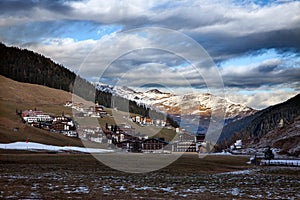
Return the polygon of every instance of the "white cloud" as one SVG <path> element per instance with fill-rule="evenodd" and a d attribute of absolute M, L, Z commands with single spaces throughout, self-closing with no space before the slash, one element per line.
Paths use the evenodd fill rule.
<path fill-rule="evenodd" d="M 73 71 L 77 72 L 79 69 L 80 65 L 84 60 L 84 59 L 93 48 L 97 45 L 97 41 L 93 40 L 75 41 L 74 39 L 70 38 L 47 38 L 49 39 L 45 39 L 42 43 L 37 43 L 27 45 L 29 46 L 24 46 L 27 48 L 40 53 L 46 56 L 47 57 L 49 57 L 56 62 L 62 64 L 67 67 Z"/>
<path fill-rule="evenodd" d="M 298 94 L 298 92 L 294 91 L 285 91 L 281 89 L 280 90 L 280 87 L 273 88 L 275 87 L 270 87 L 268 88 L 264 88 L 264 91 L 259 91 L 257 90 L 253 91 L 253 89 L 248 89 L 248 94 L 246 93 L 242 93 L 242 95 L 239 91 L 235 91 L 227 88 L 226 93 L 226 98 L 234 102 L 249 106 L 250 107 L 257 109 L 262 109 L 267 107 L 273 105 L 283 102 L 289 99 Z"/>
<path fill-rule="evenodd" d="M 227 58 L 234 57 L 257 51 L 264 48 L 276 48 L 284 50 L 294 48 L 299 52 L 300 48 L 299 32 L 300 28 L 300 1 L 290 1 L 283 3 L 271 3 L 262 7 L 252 3 L 246 4 L 238 4 L 234 1 L 229 0 L 225 1 L 216 0 L 210 1 L 176 1 L 166 0 L 158 2 L 153 0 L 149 1 L 105 1 L 89 0 L 85 1 L 55 2 L 54 8 L 46 4 L 52 5 L 52 1 L 38 4 L 31 2 L 14 3 L 6 1 L 0 10 L 0 39 L 5 43 L 18 45 L 38 52 L 50 58 L 87 78 L 96 77 L 106 69 L 107 65 L 129 50 L 160 46 L 162 44 L 170 49 L 175 49 L 181 58 L 174 56 L 173 52 L 153 51 L 152 54 L 145 55 L 140 51 L 132 52 L 126 57 L 129 61 L 110 66 L 110 76 L 115 78 L 119 75 L 126 74 L 128 81 L 139 85 L 146 81 L 151 82 L 149 75 L 155 75 L 157 81 L 179 86 L 186 85 L 186 80 L 191 84 L 206 84 L 200 75 L 206 75 L 206 81 L 213 82 L 217 71 L 208 71 L 206 67 L 196 69 L 192 66 L 188 66 L 172 69 L 175 65 L 180 65 L 187 56 L 197 57 L 199 53 L 188 47 L 189 43 L 180 40 L 176 37 L 162 37 L 161 32 L 145 32 L 141 34 L 121 34 L 117 40 L 113 40 L 115 32 L 100 39 L 89 39 L 78 41 L 74 33 L 69 33 L 70 37 L 53 36 L 54 32 L 63 32 L 65 23 L 76 21 L 90 22 L 99 25 L 117 25 L 126 30 L 137 27 L 154 26 L 170 28 L 186 33 L 206 48 L 216 60 L 222 61 Z M 227 67 L 220 70 L 226 86 L 233 88 L 259 88 L 269 84 L 267 89 L 273 92 L 259 92 L 255 94 L 242 94 L 235 92 L 231 95 L 232 101 L 244 102 L 248 105 L 261 108 L 285 100 L 296 93 L 279 90 L 276 86 L 287 82 L 290 88 L 299 88 L 299 67 L 283 66 L 287 63 L 277 58 L 249 65 Z M 65 21 L 49 30 L 44 30 L 48 22 Z M 198 57 L 203 62 L 200 66 L 205 66 L 205 54 Z M 101 32 L 95 30 L 95 35 Z M 16 8 L 19 4 L 21 8 Z"/>

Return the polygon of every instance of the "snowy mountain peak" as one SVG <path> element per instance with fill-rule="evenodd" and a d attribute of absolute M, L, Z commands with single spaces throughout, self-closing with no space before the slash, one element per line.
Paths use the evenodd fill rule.
<path fill-rule="evenodd" d="M 160 94 L 168 94 L 170 93 L 166 93 L 159 91 L 161 90 L 156 89 L 152 89 L 150 90 L 149 90 L 145 93 L 149 93 Z"/>
<path fill-rule="evenodd" d="M 111 94 L 120 96 L 129 100 L 134 101 L 138 104 L 153 108 L 171 114 L 211 116 L 212 112 L 221 114 L 225 112 L 225 119 L 236 119 L 244 117 L 252 114 L 256 112 L 256 110 L 246 106 L 239 104 L 234 103 L 226 99 L 218 97 L 214 95 L 208 93 L 190 94 L 180 95 L 168 93 L 165 93 L 157 89 L 152 89 L 145 92 L 139 92 L 125 86 L 121 87 L 117 87 L 109 86 L 105 84 L 98 83 L 94 84 L 96 88 L 102 91 L 106 92 L 110 92 Z M 224 109 L 224 112 L 220 111 Z"/>

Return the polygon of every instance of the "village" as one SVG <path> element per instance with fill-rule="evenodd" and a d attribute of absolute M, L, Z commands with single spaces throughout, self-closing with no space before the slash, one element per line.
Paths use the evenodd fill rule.
<path fill-rule="evenodd" d="M 65 116 L 63 112 L 61 115 L 53 115 L 45 113 L 42 111 L 35 109 L 34 110 L 16 111 L 20 116 L 24 123 L 34 127 L 39 128 L 44 130 L 61 134 L 71 137 L 78 137 L 78 133 L 76 129 L 75 123 L 71 117 L 69 116 Z"/>
<path fill-rule="evenodd" d="M 17 111 L 24 123 L 34 127 L 55 133 L 64 135 L 70 137 L 80 138 L 82 140 L 91 141 L 96 143 L 107 144 L 109 148 L 121 151 L 128 152 L 153 153 L 189 152 L 205 152 L 209 151 L 209 146 L 205 141 L 205 134 L 193 135 L 181 128 L 174 128 L 165 120 L 151 118 L 138 115 L 133 115 L 126 118 L 127 121 L 134 123 L 142 127 L 149 126 L 172 129 L 176 132 L 176 139 L 169 141 L 162 137 L 151 137 L 138 131 L 128 123 L 114 124 L 105 123 L 105 126 L 79 126 L 72 117 L 64 114 L 59 115 L 47 114 L 40 110 L 34 109 L 33 110 Z M 86 117 L 101 118 L 109 117 L 110 115 L 103 106 L 96 104 L 93 106 L 85 106 L 81 103 L 74 103 L 69 101 L 63 106 L 69 107 L 78 112 L 74 112 L 75 118 L 84 118 Z"/>

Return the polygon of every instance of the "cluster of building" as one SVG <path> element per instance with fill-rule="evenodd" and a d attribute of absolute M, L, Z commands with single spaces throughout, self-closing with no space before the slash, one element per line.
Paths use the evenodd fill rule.
<path fill-rule="evenodd" d="M 141 125 L 147 126 L 148 125 L 152 125 L 157 126 L 164 127 L 168 125 L 166 121 L 167 120 L 157 119 L 152 119 L 148 117 L 144 117 L 137 115 L 136 116 L 132 116 L 131 115 L 130 120 Z"/>
<path fill-rule="evenodd" d="M 69 107 L 77 111 L 75 114 L 76 117 L 97 117 L 97 118 L 106 116 L 107 114 L 107 112 L 105 111 L 103 106 L 100 105 L 99 106 L 97 102 L 95 106 L 84 106 L 84 104 L 82 103 L 75 103 L 71 101 L 67 101 L 65 105 L 65 107 Z"/>
<path fill-rule="evenodd" d="M 106 124 L 105 128 L 96 127 L 96 128 L 81 127 L 78 131 L 79 131 L 79 138 L 100 143 L 105 143 L 111 145 L 112 148 L 117 148 L 123 151 L 130 152 L 158 153 L 169 152 L 199 152 L 204 147 L 203 142 L 204 144 L 205 135 L 199 135 L 195 136 L 187 133 L 183 131 L 178 133 L 179 135 L 178 140 L 170 142 L 165 140 L 164 138 L 149 138 L 148 136 L 141 133 L 136 133 L 134 128 L 127 124 L 116 125 L 112 125 Z"/>
<path fill-rule="evenodd" d="M 78 137 L 82 139 L 98 143 L 109 144 L 112 148 L 116 148 L 128 152 L 160 153 L 165 152 L 206 152 L 205 134 L 197 135 L 192 135 L 178 128 L 176 130 L 177 140 L 171 142 L 167 141 L 163 138 L 150 138 L 146 135 L 138 132 L 130 125 L 125 123 L 120 125 L 110 124 L 106 123 L 105 127 L 84 127 L 78 126 L 77 128 L 72 118 L 63 114 L 58 116 L 47 114 L 42 111 L 34 109 L 35 110 L 27 110 L 19 112 L 20 115 L 25 123 L 38 128 L 72 137 Z M 107 113 L 104 109 L 104 107 L 97 104 L 94 106 L 85 106 L 81 103 L 73 103 L 69 101 L 64 105 L 76 110 L 75 117 L 103 117 L 107 115 Z M 137 115 L 129 116 L 129 120 L 143 126 L 155 126 L 164 127 L 168 125 L 165 120 L 153 119 L 148 117 L 144 117 Z"/>
<path fill-rule="evenodd" d="M 75 124 L 71 117 L 66 116 L 63 114 L 58 116 L 47 114 L 42 111 L 34 109 L 35 110 L 27 110 L 19 112 L 20 115 L 23 121 L 23 122 L 35 127 L 45 130 L 53 132 L 61 133 L 62 134 L 71 137 L 78 137 L 78 135 Z"/>

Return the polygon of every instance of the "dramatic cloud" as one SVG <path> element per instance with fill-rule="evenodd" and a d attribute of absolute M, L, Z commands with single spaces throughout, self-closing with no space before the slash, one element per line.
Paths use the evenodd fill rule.
<path fill-rule="evenodd" d="M 115 83 L 125 77 L 128 83 L 139 85 L 151 81 L 150 75 L 155 75 L 157 80 L 162 80 L 168 85 L 181 88 L 189 84 L 198 88 L 203 88 L 207 82 L 212 82 L 216 73 L 209 69 L 204 53 L 199 56 L 195 50 L 190 48 L 188 43 L 177 37 L 161 37 L 161 32 L 147 32 L 140 34 L 120 34 L 118 41 L 111 41 L 117 33 L 137 28 L 150 27 L 161 27 L 178 31 L 190 37 L 207 51 L 219 68 L 226 90 L 253 90 L 264 87 L 268 90 L 274 90 L 273 94 L 279 96 L 274 100 L 267 99 L 265 93 L 261 92 L 256 95 L 247 93 L 242 95 L 238 92 L 231 96 L 235 100 L 259 107 L 267 106 L 285 98 L 285 91 L 276 92 L 283 83 L 291 90 L 289 96 L 299 91 L 300 69 L 300 1 L 236 1 L 232 0 L 190 1 L 173 1 L 169 0 L 155 1 L 112 1 L 86 0 L 82 1 L 60 0 L 26 1 L 0 1 L 0 40 L 6 44 L 27 48 L 39 52 L 85 77 L 90 80 L 97 80 L 104 71 L 102 78 L 111 83 Z M 271 49 L 275 50 L 276 54 L 250 63 L 249 60 L 257 58 Z M 244 63 L 233 62 L 229 65 L 223 64 L 229 61 L 249 55 L 248 62 Z M 186 60 L 187 56 L 198 57 L 198 69 Z M 162 45 L 176 51 L 170 52 L 161 48 L 156 49 L 147 47 L 157 47 Z M 261 103 L 253 100 L 259 99 Z"/>
<path fill-rule="evenodd" d="M 232 89 L 227 90 L 226 95 L 227 98 L 234 102 L 238 102 L 256 109 L 262 109 L 271 105 L 274 105 L 285 101 L 292 97 L 297 95 L 298 93 L 294 91 L 287 91 L 284 89 L 285 85 L 281 85 L 281 87 L 279 86 L 270 90 L 266 87 L 263 87 L 255 90 L 255 91 L 250 89 L 248 90 L 241 91 L 235 90 L 230 90 Z"/>
<path fill-rule="evenodd" d="M 225 85 L 229 87 L 247 88 L 250 87 L 255 88 L 267 85 L 270 86 L 275 85 L 279 85 L 285 83 L 296 83 L 300 85 L 300 67 L 288 67 L 284 66 L 285 62 L 277 59 L 274 60 L 267 60 L 257 65 L 243 66 L 236 67 L 238 66 L 227 67 L 221 70 L 221 72 Z"/>

